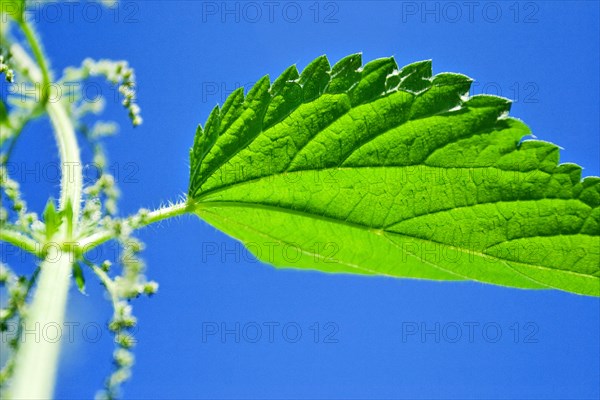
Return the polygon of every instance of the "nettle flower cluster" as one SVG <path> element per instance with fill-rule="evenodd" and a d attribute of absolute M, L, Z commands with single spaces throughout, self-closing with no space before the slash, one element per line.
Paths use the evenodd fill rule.
<path fill-rule="evenodd" d="M 83 202 L 79 221 L 73 236 L 77 238 L 86 238 L 98 231 L 104 232 L 108 238 L 117 240 L 122 250 L 116 266 L 109 259 L 96 264 L 85 257 L 77 240 L 69 245 L 76 257 L 72 266 L 72 275 L 80 291 L 85 294 L 85 270 L 90 271 L 99 278 L 113 305 L 113 315 L 106 325 L 114 333 L 116 346 L 113 356 L 115 369 L 106 381 L 105 388 L 96 397 L 109 399 L 117 396 L 121 384 L 129 378 L 134 360 L 131 350 L 135 343 L 131 330 L 137 324 L 129 301 L 141 295 L 153 295 L 158 289 L 157 283 L 148 281 L 144 275 L 145 265 L 139 254 L 144 248 L 143 242 L 132 236 L 133 229 L 144 225 L 147 210 L 127 219 L 117 219 L 117 205 L 120 193 L 114 178 L 107 169 L 107 157 L 102 143 L 103 139 L 116 133 L 118 128 L 116 123 L 108 121 L 88 122 L 103 112 L 106 102 L 104 98 L 90 103 L 76 93 L 68 98 L 50 99 L 47 94 L 53 73 L 42 63 L 40 72 L 36 66 L 44 57 L 35 29 L 24 19 L 15 23 L 3 21 L 0 31 L 0 72 L 11 87 L 8 97 L 0 99 L 0 181 L 2 200 L 0 207 L 0 224 L 2 240 L 27 250 L 40 259 L 45 259 L 47 251 L 70 244 L 65 243 L 53 243 L 57 232 L 62 228 L 64 213 L 69 213 L 72 208 L 69 204 L 60 211 L 53 199 L 49 199 L 42 216 L 29 211 L 18 182 L 9 176 L 11 157 L 19 139 L 31 122 L 47 115 L 48 101 L 56 101 L 65 111 L 71 124 L 79 135 L 93 150 L 92 164 L 99 173 L 95 182 L 83 188 Z M 0 371 L 0 384 L 3 388 L 14 372 L 16 358 L 22 341 L 20 337 L 22 326 L 28 313 L 27 301 L 38 276 L 39 266 L 31 273 L 17 272 L 4 262 L 0 264 L 0 288 L 6 301 L 0 304 L 0 332 L 5 336 L 9 334 L 9 326 L 19 326 L 19 330 L 9 338 L 11 356 Z M 141 110 L 136 101 L 136 80 L 134 71 L 126 61 L 99 60 L 85 59 L 80 67 L 68 67 L 57 81 L 58 85 L 81 83 L 89 79 L 100 78 L 117 88 L 122 97 L 122 103 L 134 127 L 142 124 Z M 42 96 L 34 95 L 40 73 L 43 77 Z M 27 45 L 17 39 L 20 28 L 28 39 Z"/>

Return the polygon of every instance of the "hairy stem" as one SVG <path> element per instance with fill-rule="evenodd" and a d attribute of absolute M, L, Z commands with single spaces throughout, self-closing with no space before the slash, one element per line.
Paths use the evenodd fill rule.
<path fill-rule="evenodd" d="M 139 215 L 125 219 L 128 221 L 136 219 L 136 223 L 132 226 L 129 222 L 129 226 L 134 229 L 138 229 L 167 219 L 184 215 L 190 212 L 190 204 L 186 201 L 182 201 L 182 202 L 169 205 L 147 213 L 142 217 Z M 114 238 L 115 238 L 115 232 L 111 230 L 105 230 L 96 232 L 88 237 L 79 241 L 79 248 L 84 252 L 88 251 Z"/>
<path fill-rule="evenodd" d="M 186 200 L 182 202 L 177 203 L 164 207 L 162 207 L 156 210 L 148 212 L 148 214 L 143 218 L 141 220 L 138 227 L 142 227 L 171 218 L 177 217 L 185 214 L 189 212 L 189 204 Z"/>
<path fill-rule="evenodd" d="M 0 240 L 11 244 L 37 256 L 42 256 L 42 247 L 39 243 L 27 236 L 15 231 L 8 228 L 4 226 L 0 226 Z"/>
<path fill-rule="evenodd" d="M 37 333 L 49 324 L 59 327 L 63 326 L 71 273 L 74 260 L 74 253 L 60 251 L 57 255 L 49 256 L 41 263 L 39 281 L 25 319 L 23 341 L 17 355 L 13 380 L 9 390 L 10 396 L 16 399 L 52 399 L 60 350 L 60 342 L 51 342 L 27 335 L 27 330 L 35 329 Z M 59 102 L 50 102 L 42 95 L 42 101 L 51 120 L 61 160 L 61 210 L 65 211 L 60 231 L 51 240 L 62 244 L 73 240 L 73 231 L 77 230 L 81 202 L 82 186 L 82 168 L 75 131 L 64 105 Z M 27 21 L 20 24 L 37 61 L 37 66 L 19 45 L 13 45 L 11 49 L 14 58 L 24 69 L 28 69 L 34 82 L 49 85 L 50 75 L 45 58 L 36 37 Z M 46 87 L 42 87 L 42 92 L 47 92 Z"/>
<path fill-rule="evenodd" d="M 65 108 L 59 103 L 48 103 L 47 107 L 47 111 L 53 125 L 56 141 L 59 149 L 61 162 L 61 200 L 60 209 L 64 211 L 67 207 L 71 207 L 72 212 L 68 221 L 66 221 L 69 226 L 75 226 L 79 218 L 81 204 L 83 177 L 79 149 L 74 128 Z M 68 240 L 73 239 L 68 236 Z"/>
<path fill-rule="evenodd" d="M 51 82 L 49 69 L 41 45 L 37 39 L 35 32 L 33 28 L 25 18 L 19 25 L 25 36 L 38 64 L 42 76 L 41 89 L 41 104 L 45 104 L 48 99 L 49 91 Z"/>
<path fill-rule="evenodd" d="M 9 394 L 12 399 L 48 399 L 52 398 L 56 375 L 61 342 L 49 341 L 39 335 L 49 326 L 63 328 L 68 290 L 71 277 L 72 262 L 74 255 L 70 253 L 59 252 L 52 259 L 48 258 L 42 262 L 36 291 L 23 325 L 22 343 L 17 354 L 14 373 Z"/>

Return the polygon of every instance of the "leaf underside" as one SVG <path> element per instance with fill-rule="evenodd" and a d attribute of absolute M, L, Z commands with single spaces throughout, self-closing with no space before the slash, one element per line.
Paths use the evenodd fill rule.
<path fill-rule="evenodd" d="M 399 69 L 393 58 L 378 59 L 363 66 L 360 53 L 346 57 L 332 67 L 325 56 L 317 58 L 300 73 L 293 65 L 271 84 L 267 75 L 246 94 L 239 88 L 223 104 L 212 111 L 204 127 L 198 127 L 191 155 L 189 198 L 198 216 L 242 242 L 258 258 L 273 265 L 330 272 L 455 281 L 468 280 L 528 289 L 553 288 L 586 295 L 600 296 L 600 177 L 581 178 L 581 168 L 573 164 L 559 164 L 559 147 L 539 140 L 521 140 L 531 134 L 525 123 L 507 116 L 511 104 L 507 99 L 485 95 L 468 97 L 471 79 L 461 74 L 443 73 L 432 76 L 431 61 L 421 61 Z"/>

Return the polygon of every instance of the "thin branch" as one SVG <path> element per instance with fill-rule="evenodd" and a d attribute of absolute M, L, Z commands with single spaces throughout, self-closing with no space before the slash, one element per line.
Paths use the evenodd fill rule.
<path fill-rule="evenodd" d="M 31 238 L 21 233 L 9 228 L 5 226 L 0 226 L 0 240 L 11 244 L 24 250 L 38 257 L 43 258 L 43 254 L 42 247 L 38 242 Z"/>
<path fill-rule="evenodd" d="M 184 215 L 191 211 L 190 205 L 186 200 L 178 203 L 172 204 L 166 207 L 162 207 L 156 210 L 152 211 L 141 210 L 139 213 L 124 220 L 129 227 L 133 229 L 137 229 L 168 219 Z M 114 230 L 105 230 L 96 232 L 86 238 L 82 239 L 78 244 L 82 252 L 86 252 L 116 237 Z"/>

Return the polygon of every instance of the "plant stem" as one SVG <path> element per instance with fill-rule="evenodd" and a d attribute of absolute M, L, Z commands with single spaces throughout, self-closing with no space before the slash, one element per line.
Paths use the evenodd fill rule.
<path fill-rule="evenodd" d="M 42 247 L 39 243 L 25 235 L 0 225 L 0 240 L 11 244 L 24 250 L 37 256 L 42 256 Z"/>
<path fill-rule="evenodd" d="M 180 216 L 185 214 L 190 211 L 189 207 L 191 207 L 187 201 L 183 201 L 178 203 L 172 204 L 168 206 L 159 208 L 159 209 L 149 212 L 146 217 L 141 220 L 139 227 L 143 227 L 163 220 Z"/>
<path fill-rule="evenodd" d="M 48 329 L 56 329 L 60 332 L 63 328 L 67 297 L 71 276 L 73 254 L 61 252 L 53 259 L 47 259 L 42 262 L 39 279 L 33 300 L 28 310 L 22 330 L 22 342 L 15 363 L 15 370 L 9 391 L 9 398 L 18 399 L 48 399 L 52 398 L 56 375 L 61 342 L 50 340 L 41 334 Z"/>
<path fill-rule="evenodd" d="M 70 216 L 70 220 L 65 222 L 70 226 L 76 226 L 79 216 L 81 204 L 82 188 L 83 180 L 79 149 L 74 128 L 70 119 L 64 107 L 59 103 L 51 103 L 47 103 L 47 111 L 53 125 L 56 141 L 59 149 L 61 162 L 61 201 L 60 208 L 62 212 L 68 207 L 72 207 L 72 213 Z M 71 236 L 64 239 L 71 240 Z"/>
<path fill-rule="evenodd" d="M 57 256 L 45 259 L 41 264 L 38 284 L 32 301 L 25 317 L 22 341 L 16 360 L 12 384 L 9 389 L 10 396 L 16 399 L 52 399 L 55 382 L 60 349 L 60 341 L 50 341 L 37 336 L 30 338 L 32 328 L 37 335 L 50 325 L 63 329 L 65 312 L 74 256 L 71 252 L 60 251 Z M 61 211 L 65 211 L 61 228 L 52 240 L 59 243 L 72 242 L 72 233 L 77 230 L 81 202 L 82 184 L 82 168 L 75 131 L 64 105 L 59 102 L 50 102 L 42 95 L 43 104 L 51 120 L 61 160 Z M 19 24 L 23 30 L 38 64 L 34 63 L 19 45 L 12 46 L 14 60 L 30 71 L 30 76 L 37 81 L 42 80 L 42 84 L 49 84 L 50 74 L 40 45 L 28 21 Z M 43 87 L 42 93 L 47 89 Z"/>
<path fill-rule="evenodd" d="M 178 203 L 172 204 L 166 207 L 162 207 L 156 210 L 148 212 L 144 218 L 140 218 L 138 222 L 136 222 L 135 226 L 129 226 L 135 229 L 138 229 L 163 220 L 184 215 L 192 210 L 189 202 L 185 201 Z M 111 230 L 107 230 L 103 231 L 99 231 L 78 242 L 79 247 L 84 253 L 114 238 L 115 236 L 115 232 Z M 126 218 L 126 221 L 134 219 L 137 216 Z"/>
<path fill-rule="evenodd" d="M 24 33 L 28 43 L 29 44 L 37 62 L 39 65 L 39 69 L 42 75 L 41 100 L 41 104 L 45 104 L 48 99 L 51 79 L 49 69 L 41 46 L 37 38 L 33 28 L 25 18 L 23 21 L 19 22 L 19 26 Z"/>

